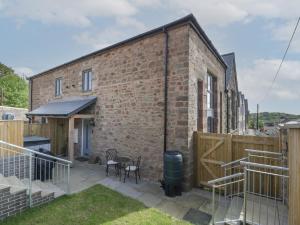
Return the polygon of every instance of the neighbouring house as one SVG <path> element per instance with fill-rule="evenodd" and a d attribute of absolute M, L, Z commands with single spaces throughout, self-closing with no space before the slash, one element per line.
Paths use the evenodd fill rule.
<path fill-rule="evenodd" d="M 242 95 L 242 92 L 239 92 L 238 94 L 239 98 L 239 104 L 238 108 L 239 116 L 238 114 L 239 123 L 238 128 L 239 134 L 245 134 L 247 130 L 248 127 L 247 122 L 249 117 L 248 102 L 243 93 Z"/>
<path fill-rule="evenodd" d="M 246 99 L 244 100 L 245 106 L 245 129 L 248 130 L 249 118 L 250 113 L 248 103 L 248 99 Z"/>
<path fill-rule="evenodd" d="M 236 67 L 235 56 L 234 52 L 222 55 L 223 58 L 227 66 L 225 84 L 225 98 L 226 110 L 225 108 L 226 114 L 226 127 L 225 131 L 226 133 L 230 133 L 236 131 L 238 128 L 239 122 L 238 101 L 239 103 L 238 88 L 238 84 Z"/>
<path fill-rule="evenodd" d="M 0 119 L 4 120 L 8 120 L 12 119 L 17 120 L 29 120 L 26 117 L 26 113 L 28 113 L 28 109 L 24 108 L 19 108 L 7 106 L 0 106 Z"/>
<path fill-rule="evenodd" d="M 208 132 L 220 133 L 224 130 L 225 116 L 224 91 L 226 64 L 192 14 L 178 20 L 92 53 L 73 60 L 29 78 L 30 90 L 30 111 L 28 115 L 34 121 L 41 121 L 57 127 L 56 131 L 62 140 L 61 145 L 55 150 L 56 154 L 67 155 L 71 161 L 77 157 L 88 156 L 96 154 L 103 160 L 105 152 L 108 148 L 116 148 L 119 155 L 127 155 L 133 158 L 142 155 L 142 177 L 156 181 L 162 178 L 163 166 L 163 152 L 168 149 L 175 149 L 181 151 L 184 157 L 184 186 L 186 190 L 192 187 L 194 164 L 193 141 L 193 132 L 197 130 Z"/>

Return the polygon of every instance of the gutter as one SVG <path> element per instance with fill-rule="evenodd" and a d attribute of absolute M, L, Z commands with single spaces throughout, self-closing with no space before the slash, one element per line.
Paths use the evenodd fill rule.
<path fill-rule="evenodd" d="M 44 75 L 48 73 L 69 65 L 71 65 L 82 60 L 98 55 L 103 54 L 103 53 L 113 49 L 143 38 L 163 32 L 167 29 L 183 24 L 190 24 L 192 27 L 196 32 L 200 38 L 212 53 L 223 66 L 225 68 L 227 68 L 226 64 L 223 59 L 206 34 L 197 21 L 193 14 L 189 14 L 189 15 L 162 26 L 146 32 L 130 38 L 112 45 L 99 50 L 80 57 L 65 63 L 52 68 L 45 71 L 32 76 L 28 78 L 26 78 L 30 80 L 36 77 Z"/>
<path fill-rule="evenodd" d="M 165 35 L 164 53 L 164 152 L 166 152 L 167 148 L 167 133 L 168 115 L 168 60 L 169 52 L 168 48 L 169 42 L 169 35 L 167 29 L 164 28 L 163 31 Z"/>
<path fill-rule="evenodd" d="M 227 107 L 226 114 L 226 125 L 227 133 L 230 133 L 229 126 L 229 102 L 228 91 L 229 90 L 225 89 L 226 99 L 226 109 Z"/>
<path fill-rule="evenodd" d="M 30 106 L 29 107 L 31 112 L 32 110 L 32 84 L 33 80 L 31 78 L 29 81 L 30 92 L 29 93 L 30 97 L 29 95 L 30 102 Z"/>

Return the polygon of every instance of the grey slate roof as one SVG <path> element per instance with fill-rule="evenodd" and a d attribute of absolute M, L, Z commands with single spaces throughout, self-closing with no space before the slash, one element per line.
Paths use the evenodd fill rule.
<path fill-rule="evenodd" d="M 87 97 L 72 97 L 72 98 L 56 100 L 48 103 L 48 104 L 43 105 L 36 109 L 28 113 L 27 114 L 27 115 L 32 116 L 52 116 L 65 117 L 69 117 L 81 111 L 96 102 L 97 98 L 93 96 L 89 96 Z"/>
<path fill-rule="evenodd" d="M 125 40 L 104 48 L 83 56 L 60 65 L 53 68 L 32 76 L 28 78 L 30 80 L 38 76 L 44 75 L 59 68 L 69 65 L 90 57 L 101 54 L 102 53 L 112 49 L 142 38 L 146 36 L 151 35 L 165 31 L 180 24 L 190 24 L 208 48 L 220 62 L 224 67 L 225 68 L 226 68 L 226 64 L 221 56 L 213 44 L 199 24 L 193 14 L 189 14 L 189 15 L 162 26 L 146 32 Z"/>
<path fill-rule="evenodd" d="M 222 57 L 225 62 L 227 66 L 226 73 L 225 78 L 226 76 L 225 85 L 226 83 L 226 88 L 227 88 L 230 81 L 234 74 L 235 64 L 235 56 L 233 52 L 231 53 L 230 53 L 222 55 Z"/>

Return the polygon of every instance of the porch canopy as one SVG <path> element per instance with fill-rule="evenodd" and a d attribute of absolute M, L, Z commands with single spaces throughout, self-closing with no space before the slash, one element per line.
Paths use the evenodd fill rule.
<path fill-rule="evenodd" d="M 26 114 L 31 117 L 33 116 L 50 117 L 59 117 L 68 118 L 76 114 L 90 106 L 96 102 L 97 98 L 97 97 L 92 96 L 89 96 L 85 97 L 75 97 L 63 99 L 55 100 L 43 105 L 36 109 Z"/>
<path fill-rule="evenodd" d="M 74 97 L 61 99 L 52 101 L 28 113 L 27 112 L 27 116 L 32 118 L 36 116 L 41 117 L 68 119 L 68 157 L 70 161 L 74 161 L 74 119 L 93 119 L 95 115 L 89 114 L 85 114 L 79 113 L 83 110 L 96 103 L 97 97 L 93 96 L 81 96 L 79 97 Z"/>

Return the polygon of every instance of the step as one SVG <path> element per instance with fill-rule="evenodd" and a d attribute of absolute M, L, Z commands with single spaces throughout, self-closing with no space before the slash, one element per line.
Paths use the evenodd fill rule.
<path fill-rule="evenodd" d="M 227 211 L 225 218 L 226 223 L 232 225 L 239 225 L 240 223 L 240 219 L 241 213 L 243 209 L 243 207 L 244 199 L 240 197 L 236 196 L 232 198 L 231 197 L 230 205 Z"/>
<path fill-rule="evenodd" d="M 32 194 L 38 191 L 42 192 L 41 193 L 42 198 L 43 197 L 51 195 L 53 192 L 44 189 L 39 186 L 37 180 L 36 181 L 32 181 L 31 186 L 32 184 L 32 190 L 33 190 Z M 27 177 L 26 179 L 22 179 L 21 182 L 26 186 L 30 185 L 29 184 L 29 180 Z"/>
<path fill-rule="evenodd" d="M 0 191 L 4 189 L 5 189 L 9 188 L 10 190 L 10 186 L 6 180 L 6 178 L 5 180 L 2 174 L 0 174 Z"/>
<path fill-rule="evenodd" d="M 287 206 L 278 201 L 276 202 L 275 200 L 257 196 L 256 195 L 248 194 L 248 198 L 246 210 L 247 214 L 247 222 L 251 223 L 264 225 L 271 224 L 277 224 L 278 222 L 278 215 L 280 218 L 280 224 L 285 225 L 289 224 L 288 223 L 288 211 Z M 243 210 L 241 213 L 241 219 L 243 216 Z M 278 214 L 279 211 L 279 216 Z"/>
<path fill-rule="evenodd" d="M 215 221 L 224 221 L 226 216 L 226 214 L 230 205 L 230 201 L 229 200 L 227 201 L 223 201 L 225 202 L 218 203 L 217 209 L 215 213 Z"/>
<path fill-rule="evenodd" d="M 56 198 L 66 194 L 65 192 L 55 185 L 53 183 L 49 182 L 43 182 L 39 180 L 36 180 L 35 183 L 37 185 L 43 190 L 50 192 L 54 192 L 54 197 Z"/>
<path fill-rule="evenodd" d="M 0 178 L 1 181 L 0 181 L 3 185 L 11 187 L 10 188 L 10 192 L 11 194 L 15 194 L 21 192 L 25 190 L 27 190 L 27 188 L 22 185 L 18 185 L 18 183 L 14 178 L 10 177 L 4 177 L 1 173 Z M 15 177 L 17 180 L 19 179 Z"/>

